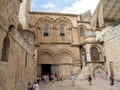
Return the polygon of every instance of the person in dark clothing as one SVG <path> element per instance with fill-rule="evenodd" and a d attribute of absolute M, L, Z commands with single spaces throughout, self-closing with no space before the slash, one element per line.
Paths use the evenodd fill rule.
<path fill-rule="evenodd" d="M 27 90 L 32 90 L 32 86 L 30 82 L 28 84 Z"/>
<path fill-rule="evenodd" d="M 92 79 L 91 75 L 89 75 L 88 78 L 89 85 L 91 85 Z"/>
<path fill-rule="evenodd" d="M 112 76 L 109 77 L 110 85 L 114 85 L 114 80 Z"/>
<path fill-rule="evenodd" d="M 37 79 L 37 83 L 39 84 L 40 80 L 39 76 Z"/>
<path fill-rule="evenodd" d="M 59 77 L 60 87 L 62 87 L 62 83 L 63 79 L 62 76 Z"/>

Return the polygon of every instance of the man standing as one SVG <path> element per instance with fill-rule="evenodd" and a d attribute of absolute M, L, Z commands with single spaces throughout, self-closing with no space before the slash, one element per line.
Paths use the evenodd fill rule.
<path fill-rule="evenodd" d="M 75 75 L 73 73 L 71 77 L 72 85 L 75 86 Z"/>
<path fill-rule="evenodd" d="M 112 76 L 109 77 L 110 85 L 114 85 L 114 80 Z"/>
<path fill-rule="evenodd" d="M 91 75 L 89 75 L 88 78 L 89 85 L 91 85 L 92 79 Z"/>

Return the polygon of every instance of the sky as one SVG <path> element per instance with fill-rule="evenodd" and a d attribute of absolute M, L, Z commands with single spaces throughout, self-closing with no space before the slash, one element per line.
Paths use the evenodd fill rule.
<path fill-rule="evenodd" d="M 31 11 L 40 12 L 51 12 L 66 13 L 77 14 L 81 14 L 89 10 L 92 12 L 90 13 L 93 13 L 95 9 L 98 4 L 99 0 L 31 0 L 31 9 L 30 9 Z"/>

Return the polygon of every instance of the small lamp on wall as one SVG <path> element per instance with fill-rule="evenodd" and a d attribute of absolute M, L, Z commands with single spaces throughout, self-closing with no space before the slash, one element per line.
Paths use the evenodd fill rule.
<path fill-rule="evenodd" d="M 23 0 L 19 0 L 21 4 L 23 1 Z"/>
<path fill-rule="evenodd" d="M 33 54 L 33 57 L 35 57 L 35 54 Z"/>
<path fill-rule="evenodd" d="M 9 31 L 10 32 L 14 30 L 15 28 L 16 27 L 12 24 L 10 24 L 8 29 Z"/>

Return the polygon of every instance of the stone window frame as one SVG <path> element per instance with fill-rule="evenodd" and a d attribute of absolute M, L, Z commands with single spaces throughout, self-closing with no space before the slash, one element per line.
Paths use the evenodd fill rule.
<path fill-rule="evenodd" d="M 62 23 L 59 28 L 60 34 L 60 36 L 65 36 L 65 27 Z"/>
<path fill-rule="evenodd" d="M 9 50 L 10 44 L 10 40 L 8 36 L 8 34 L 3 40 L 3 45 L 2 50 L 1 61 L 3 61 L 8 62 Z"/>
<path fill-rule="evenodd" d="M 49 30 L 50 28 L 48 24 L 46 24 L 43 29 L 43 36 L 49 36 Z"/>
<path fill-rule="evenodd" d="M 92 47 L 91 50 L 91 61 L 96 62 L 96 61 L 100 61 L 100 53 L 98 48 L 96 47 Z"/>
<path fill-rule="evenodd" d="M 85 36 L 85 30 L 83 26 L 82 25 L 79 29 L 80 36 Z"/>

